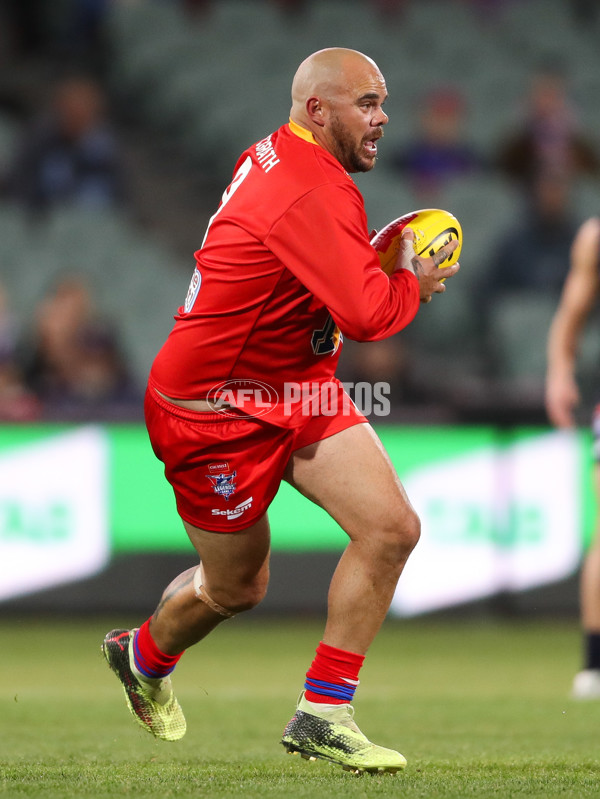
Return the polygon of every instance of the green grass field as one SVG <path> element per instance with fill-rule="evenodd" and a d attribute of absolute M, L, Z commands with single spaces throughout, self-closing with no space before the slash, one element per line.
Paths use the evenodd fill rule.
<path fill-rule="evenodd" d="M 573 797 L 600 796 L 600 702 L 574 702 L 567 697 L 572 676 L 579 664 L 580 638 L 576 622 L 503 624 L 490 621 L 389 621 L 367 657 L 355 703 L 357 721 L 372 741 L 400 749 L 409 761 L 404 774 L 356 777 L 322 761 L 310 762 L 286 754 L 278 739 L 291 715 L 322 626 L 311 622 L 264 622 L 248 616 L 229 621 L 184 657 L 177 668 L 175 686 L 188 720 L 188 734 L 178 743 L 159 742 L 138 727 L 128 713 L 119 684 L 102 659 L 99 646 L 107 629 L 140 620 L 112 619 L 108 622 L 0 621 L 0 795 L 12 797 L 248 797 Z"/>

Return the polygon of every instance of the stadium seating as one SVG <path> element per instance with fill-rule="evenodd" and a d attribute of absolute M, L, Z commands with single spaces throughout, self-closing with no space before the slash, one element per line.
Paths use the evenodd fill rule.
<path fill-rule="evenodd" d="M 460 83 L 471 102 L 474 117 L 473 136 L 488 147 L 504 126 L 526 85 L 527 77 L 541 60 L 553 55 L 566 57 L 574 84 L 589 97 L 597 83 L 597 56 L 593 38 L 583 39 L 564 2 L 548 0 L 506 4 L 486 26 L 466 3 L 435 0 L 409 4 L 396 21 L 385 21 L 370 4 L 351 0 L 308 1 L 305 12 L 291 19 L 269 0 L 221 0 L 199 19 L 186 19 L 179 4 L 151 0 L 143 4 L 113 3 L 109 27 L 112 51 L 111 74 L 115 90 L 139 106 L 141 112 L 157 124 L 165 122 L 188 124 L 190 117 L 198 116 L 197 128 L 213 135 L 204 97 L 208 90 L 221 107 L 224 99 L 232 105 L 229 116 L 247 126 L 246 111 L 253 106 L 269 116 L 272 105 L 276 106 L 275 120 L 281 120 L 277 97 L 265 92 L 264 80 L 275 89 L 283 74 L 289 75 L 304 55 L 318 48 L 334 44 L 355 47 L 374 54 L 388 78 L 393 101 L 403 113 L 407 94 L 418 96 L 418 90 L 443 81 Z M 390 130 L 391 138 L 399 134 L 400 126 Z M 287 80 L 281 91 L 288 93 Z M 576 51 L 577 60 L 568 56 Z"/>
<path fill-rule="evenodd" d="M 16 317 L 22 325 L 32 318 L 37 304 L 56 279 L 65 274 L 76 273 L 87 278 L 100 311 L 113 321 L 121 336 L 135 379 L 143 386 L 153 358 L 172 325 L 173 314 L 184 299 L 191 272 L 188 265 L 184 264 L 151 235 L 117 212 L 62 209 L 37 220 L 30 218 L 21 208 L 0 203 L 0 272 Z"/>
<path fill-rule="evenodd" d="M 335 45 L 354 47 L 374 55 L 386 76 L 390 95 L 386 109 L 391 117 L 375 174 L 355 177 L 365 199 L 370 226 L 376 229 L 400 214 L 423 205 L 397 174 L 386 168 L 386 157 L 412 133 L 420 99 L 433 86 L 449 83 L 460 87 L 468 102 L 468 136 L 485 156 L 490 156 L 500 138 L 516 119 L 533 70 L 548 55 L 563 58 L 584 125 L 600 144 L 600 55 L 592 31 L 581 31 L 564 0 L 531 0 L 502 4 L 488 22 L 466 2 L 431 0 L 408 3 L 396 19 L 384 19 L 372 3 L 356 0 L 311 0 L 294 17 L 269 0 L 217 0 L 205 15 L 186 16 L 183 3 L 148 0 L 110 4 L 107 34 L 110 50 L 108 84 L 121 109 L 157 140 L 175 142 L 192 169 L 225 186 L 239 152 L 287 119 L 290 77 L 302 58 L 320 47 Z M 171 315 L 186 292 L 189 269 L 148 234 L 118 215 L 103 214 L 101 218 L 64 211 L 39 225 L 33 234 L 17 209 L 0 205 L 0 254 L 3 275 L 21 314 L 29 312 L 47 281 L 66 266 L 81 268 L 93 276 L 100 299 L 121 323 L 140 379 L 144 377 L 153 354 L 171 324 Z M 462 352 L 465 371 L 477 361 L 475 290 L 484 282 L 490 243 L 505 229 L 515 211 L 515 191 L 500 178 L 490 173 L 451 182 L 435 202 L 460 218 L 465 236 L 461 274 L 441 302 L 433 303 L 409 331 L 416 346 L 434 348 L 442 359 Z M 493 312 L 498 340 L 497 369 L 509 378 L 531 369 L 539 377 L 545 356 L 543 347 L 551 306 L 540 296 L 534 311 L 527 298 L 499 301 Z M 577 185 L 573 207 L 578 220 L 600 210 L 599 181 L 587 180 Z M 0 118 L 0 164 L 13 132 Z M 585 346 L 584 368 L 598 368 L 589 336 Z M 527 353 L 520 345 L 526 335 Z"/>
<path fill-rule="evenodd" d="M 18 126 L 14 119 L 9 115 L 0 113 L 0 174 L 4 173 L 8 166 L 9 160 L 14 150 L 17 139 L 18 131 Z"/>

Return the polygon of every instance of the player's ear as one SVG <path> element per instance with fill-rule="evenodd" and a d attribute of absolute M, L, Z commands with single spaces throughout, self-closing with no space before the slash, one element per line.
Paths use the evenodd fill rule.
<path fill-rule="evenodd" d="M 325 108 L 319 97 L 310 97 L 306 102 L 306 107 L 307 113 L 312 122 L 322 127 L 325 125 Z"/>

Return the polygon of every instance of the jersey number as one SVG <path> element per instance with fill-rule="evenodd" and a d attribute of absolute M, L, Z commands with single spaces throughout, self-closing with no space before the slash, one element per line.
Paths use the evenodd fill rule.
<path fill-rule="evenodd" d="M 201 248 L 204 246 L 208 233 L 213 222 L 219 213 L 226 205 L 248 174 L 252 165 L 252 161 L 249 155 L 237 171 L 231 183 L 225 191 L 222 196 L 221 202 L 217 210 L 211 217 L 202 241 Z M 193 274 L 184 305 L 184 311 L 188 314 L 193 306 L 199 292 L 202 280 L 202 276 L 197 266 Z"/>
<path fill-rule="evenodd" d="M 216 212 L 211 216 L 203 239 L 201 247 L 204 246 L 208 233 L 212 224 L 217 216 L 223 209 L 229 201 L 235 192 L 248 175 L 252 166 L 252 158 L 248 156 L 237 171 L 232 181 L 225 191 L 222 196 L 221 202 Z"/>

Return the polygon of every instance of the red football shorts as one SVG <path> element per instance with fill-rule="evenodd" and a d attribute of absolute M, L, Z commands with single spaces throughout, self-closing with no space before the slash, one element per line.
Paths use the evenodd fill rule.
<path fill-rule="evenodd" d="M 149 385 L 145 399 L 145 419 L 154 454 L 164 463 L 166 478 L 174 490 L 178 512 L 183 520 L 201 529 L 216 532 L 235 532 L 250 527 L 264 515 L 278 490 L 292 452 L 367 420 L 347 397 L 339 405 L 339 414 L 307 416 L 306 423 L 297 429 L 282 428 L 266 423 L 262 419 L 245 415 L 234 416 L 218 413 L 191 411 L 169 403 Z M 335 379 L 341 399 L 344 387 Z"/>

